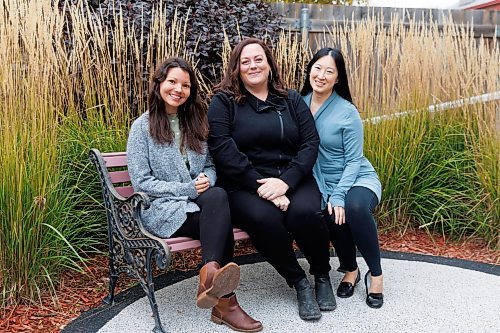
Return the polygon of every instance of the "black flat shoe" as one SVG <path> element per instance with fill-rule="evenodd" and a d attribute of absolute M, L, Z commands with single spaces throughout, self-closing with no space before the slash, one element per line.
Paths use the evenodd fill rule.
<path fill-rule="evenodd" d="M 356 284 L 360 281 L 360 271 L 358 267 L 358 273 L 355 281 L 354 284 L 353 284 L 349 282 L 341 282 L 337 290 L 337 296 L 341 298 L 348 298 L 352 296 L 353 295 Z"/>
<path fill-rule="evenodd" d="M 374 308 L 381 308 L 383 304 L 383 293 L 369 293 L 369 280 L 370 282 L 369 276 L 371 272 L 369 271 L 368 271 L 365 276 L 364 283 L 365 281 L 366 292 L 367 296 L 366 299 L 366 303 L 369 307 Z"/>
<path fill-rule="evenodd" d="M 299 317 L 304 320 L 316 320 L 320 319 L 322 315 L 320 309 L 316 300 L 314 296 L 313 291 L 309 282 L 305 277 L 293 285 L 297 293 L 298 306 L 299 312 Z"/>
<path fill-rule="evenodd" d="M 321 311 L 331 311 L 335 310 L 337 306 L 330 279 L 329 274 L 323 274 L 321 275 L 315 275 L 315 285 L 316 299 L 318 304 Z"/>

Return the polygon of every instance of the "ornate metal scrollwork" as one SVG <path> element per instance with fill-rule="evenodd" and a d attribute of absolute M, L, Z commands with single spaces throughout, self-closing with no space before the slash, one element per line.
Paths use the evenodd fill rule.
<path fill-rule="evenodd" d="M 137 218 L 136 211 L 141 209 L 140 207 L 144 201 L 143 197 L 137 194 L 135 194 L 128 198 L 126 202 L 115 202 L 115 206 L 117 211 L 118 218 L 116 222 L 120 230 L 124 237 L 134 239 L 146 238 L 140 226 L 140 222 Z"/>

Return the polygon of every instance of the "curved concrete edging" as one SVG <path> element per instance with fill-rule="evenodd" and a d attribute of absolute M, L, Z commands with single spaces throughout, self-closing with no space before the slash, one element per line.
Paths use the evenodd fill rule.
<path fill-rule="evenodd" d="M 500 296 L 500 266 L 485 264 L 457 259 L 396 252 L 382 252 L 385 279 L 386 303 L 382 309 L 370 309 L 364 303 L 365 289 L 362 283 L 358 285 L 354 296 L 348 299 L 337 299 L 338 309 L 332 312 L 325 312 L 319 322 L 304 322 L 298 318 L 294 291 L 286 286 L 282 278 L 257 254 L 239 257 L 235 259 L 242 267 L 242 280 L 237 294 L 241 305 L 248 312 L 263 322 L 266 332 L 321 332 L 343 330 L 354 332 L 411 332 L 415 331 L 424 332 L 450 331 L 461 332 L 496 332 L 500 327 L 500 312 L 497 307 Z M 233 332 L 227 328 L 214 324 L 209 320 L 210 312 L 196 307 L 193 299 L 197 284 L 197 271 L 184 272 L 175 271 L 164 274 L 155 279 L 156 293 L 160 314 L 165 328 L 171 332 Z M 136 286 L 117 295 L 115 305 L 104 306 L 88 311 L 64 328 L 62 332 L 150 332 L 154 325 L 148 301 L 140 287 Z M 335 288 L 343 274 L 332 270 L 331 277 Z M 364 262 L 360 257 L 358 262 L 363 273 L 368 271 Z M 338 267 L 338 259 L 331 257 L 332 268 Z M 301 258 L 300 263 L 307 269 L 307 263 Z"/>

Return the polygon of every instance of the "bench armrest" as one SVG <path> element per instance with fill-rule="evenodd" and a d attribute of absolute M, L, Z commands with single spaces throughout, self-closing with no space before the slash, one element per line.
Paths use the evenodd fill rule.
<path fill-rule="evenodd" d="M 153 251 L 157 266 L 161 269 L 168 267 L 171 258 L 170 249 L 166 242 L 162 239 L 151 234 L 143 226 L 141 219 L 141 210 L 149 208 L 150 202 L 148 195 L 141 192 L 135 192 L 130 197 L 126 198 L 119 194 L 114 187 L 110 180 L 109 174 L 101 154 L 97 149 L 92 149 L 89 154 L 89 158 L 93 162 L 97 169 L 101 185 L 106 211 L 108 223 L 108 232 L 110 256 L 119 261 L 123 259 L 130 264 L 136 260 L 132 258 L 136 252 L 143 256 L 143 250 L 151 249 Z"/>
<path fill-rule="evenodd" d="M 157 250 L 155 258 L 158 268 L 163 269 L 169 266 L 171 256 L 169 247 L 165 240 L 152 234 L 145 229 L 141 221 L 141 210 L 149 208 L 150 204 L 148 195 L 142 192 L 134 192 L 129 198 L 122 198 L 115 190 L 113 194 L 118 216 L 115 224 L 117 230 L 128 244 L 128 247 L 132 249 L 137 248 L 153 248 Z"/>

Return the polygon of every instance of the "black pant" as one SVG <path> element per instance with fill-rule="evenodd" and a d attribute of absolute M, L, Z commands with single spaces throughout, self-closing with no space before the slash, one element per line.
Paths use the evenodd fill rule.
<path fill-rule="evenodd" d="M 311 274 L 326 274 L 330 271 L 329 258 L 329 247 L 328 230 L 321 213 L 320 204 L 320 193 L 314 179 L 310 177 L 302 181 L 293 193 L 287 194 L 290 202 L 287 212 L 283 212 L 270 201 L 260 198 L 258 194 L 245 191 L 236 191 L 228 193 L 233 223 L 248 233 L 254 245 L 259 252 L 286 280 L 290 286 L 307 275 L 297 261 L 292 245 L 293 238 L 309 262 Z"/>
<path fill-rule="evenodd" d="M 200 240 L 202 252 L 202 264 L 212 261 L 216 261 L 222 266 L 232 261 L 234 252 L 234 239 L 231 222 L 230 213 L 226 191 L 218 187 L 214 187 L 208 189 L 193 201 L 200 207 L 201 211 L 193 213 L 188 213 L 187 219 L 183 224 L 171 237 L 188 237 Z"/>
<path fill-rule="evenodd" d="M 347 271 L 353 271 L 357 269 L 356 254 L 356 246 L 365 260 L 371 272 L 372 276 L 378 276 L 382 274 L 379 243 L 378 239 L 376 223 L 372 215 L 373 210 L 378 203 L 378 198 L 372 191 L 364 187 L 352 187 L 347 193 L 345 199 L 345 223 L 341 225 L 334 224 L 334 215 L 329 216 L 325 214 L 329 230 L 332 243 L 336 250 L 341 266 L 340 268 Z"/>

